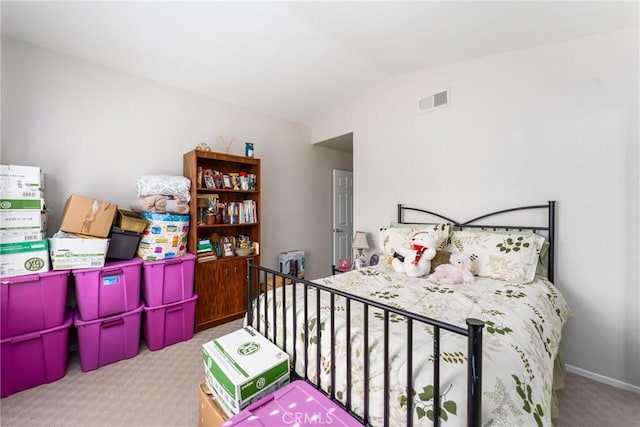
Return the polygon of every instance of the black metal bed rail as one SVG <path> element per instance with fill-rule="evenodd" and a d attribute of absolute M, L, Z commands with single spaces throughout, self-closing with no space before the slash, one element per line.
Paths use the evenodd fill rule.
<path fill-rule="evenodd" d="M 363 351 L 363 412 L 361 416 L 352 409 L 353 397 L 351 391 L 353 382 L 351 352 L 351 330 L 352 302 L 362 303 L 363 318 L 363 349 L 369 349 L 369 334 L 368 321 L 370 308 L 382 310 L 384 326 L 383 345 L 383 406 L 384 427 L 389 426 L 389 416 L 390 364 L 389 357 L 390 315 L 402 316 L 407 321 L 406 377 L 407 381 L 406 402 L 407 426 L 413 426 L 413 339 L 415 322 L 433 327 L 434 353 L 432 419 L 435 426 L 440 426 L 440 357 L 439 352 L 441 330 L 450 332 L 467 337 L 467 426 L 480 426 L 482 410 L 481 392 L 482 386 L 482 330 L 485 324 L 480 319 L 466 319 L 467 329 L 368 299 L 264 267 L 253 264 L 252 259 L 247 259 L 247 324 L 252 325 L 268 339 L 287 351 L 287 335 L 291 340 L 292 375 L 306 380 L 366 426 L 371 423 L 369 386 L 370 358 L 369 351 Z M 335 318 L 334 313 L 336 296 L 345 298 L 346 331 L 346 384 L 344 404 L 336 396 Z M 303 289 L 304 337 L 304 376 L 296 373 L 297 354 L 296 350 L 297 324 L 296 290 L 300 285 Z M 315 327 L 316 359 L 316 383 L 309 378 L 309 359 L 308 352 L 310 340 L 309 323 L 309 292 L 315 293 Z M 323 384 L 321 376 L 322 334 L 330 333 L 330 384 Z M 330 312 L 331 331 L 323 331 L 320 326 L 321 308 L 320 302 L 321 291 L 330 298 Z M 282 340 L 278 342 L 276 298 L 279 292 L 282 305 Z M 291 335 L 287 334 L 287 307 L 291 307 L 293 311 L 291 322 L 292 328 Z M 267 317 L 269 308 L 266 296 L 270 293 L 272 297 L 272 322 Z M 287 301 L 286 290 L 290 287 L 292 301 Z M 262 312 L 264 316 L 264 322 L 260 322 Z"/>
<path fill-rule="evenodd" d="M 504 209 L 479 216 L 464 222 L 457 221 L 443 215 L 427 210 L 418 208 L 408 207 L 401 204 L 397 204 L 397 223 L 405 223 L 404 216 L 405 211 L 412 211 L 438 218 L 446 221 L 454 225 L 457 229 L 474 228 L 488 230 L 504 230 L 531 231 L 536 232 L 544 230 L 547 234 L 546 238 L 549 244 L 547 252 L 547 261 L 548 265 L 547 274 L 548 281 L 554 282 L 555 264 L 555 250 L 556 230 L 555 225 L 556 205 L 556 201 L 549 201 L 545 204 L 531 205 Z M 534 210 L 540 210 L 538 209 L 547 210 L 547 223 L 543 225 L 499 225 L 479 224 L 479 222 L 488 218 L 510 213 Z M 410 223 L 425 224 L 430 224 L 433 222 L 412 222 Z"/>

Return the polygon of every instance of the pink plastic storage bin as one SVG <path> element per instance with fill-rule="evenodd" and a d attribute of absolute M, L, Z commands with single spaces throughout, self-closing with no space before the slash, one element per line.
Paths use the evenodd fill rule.
<path fill-rule="evenodd" d="M 185 301 L 154 307 L 144 307 L 145 314 L 143 322 L 144 328 L 144 336 L 149 350 L 154 351 L 179 342 L 186 341 L 192 338 L 194 334 L 195 316 L 195 309 L 197 294 Z"/>
<path fill-rule="evenodd" d="M 122 314 L 89 321 L 83 321 L 76 310 L 74 317 L 74 322 L 78 330 L 78 346 L 81 368 L 83 372 L 91 371 L 108 364 L 136 356 L 139 351 L 140 342 L 141 316 L 143 304 L 134 310 Z"/>
<path fill-rule="evenodd" d="M 354 426 L 361 427 L 362 424 L 322 393 L 305 381 L 299 380 L 290 383 L 271 394 L 250 405 L 236 415 L 228 419 L 222 426 L 226 427 L 235 426 L 241 427 L 278 426 L 294 425 L 299 426 L 315 426 L 321 425 L 344 426 Z"/>
<path fill-rule="evenodd" d="M 132 260 L 108 262 L 102 267 L 93 269 L 77 269 L 73 271 L 78 309 L 81 320 L 86 321 L 102 318 L 112 315 L 126 312 L 136 309 L 140 304 L 140 287 L 142 259 L 137 258 Z"/>
<path fill-rule="evenodd" d="M 68 284 L 69 271 L 51 271 L 49 272 L 1 279 L 1 301 L 0 338 L 6 338 L 60 326 L 65 320 L 65 312 Z"/>
<path fill-rule="evenodd" d="M 186 253 L 181 257 L 155 261 L 146 261 L 143 263 L 142 286 L 142 293 L 146 306 L 153 307 L 164 305 L 189 299 L 193 296 L 194 282 L 194 275 L 196 256 L 190 253 Z"/>
<path fill-rule="evenodd" d="M 72 314 L 69 309 L 61 325 L 52 328 L 8 338 L 1 340 L 1 376 L 0 397 L 4 398 L 11 394 L 33 387 L 58 380 L 66 374 L 68 350 L 68 334 L 72 321 Z"/>

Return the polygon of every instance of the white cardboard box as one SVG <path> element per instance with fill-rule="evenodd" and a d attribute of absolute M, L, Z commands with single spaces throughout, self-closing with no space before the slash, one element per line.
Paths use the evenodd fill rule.
<path fill-rule="evenodd" d="M 109 239 L 65 237 L 66 233 L 57 232 L 49 241 L 51 262 L 53 270 L 65 270 L 85 268 L 96 268 L 103 267 L 108 248 Z"/>
<path fill-rule="evenodd" d="M 261 335 L 249 326 L 203 344 L 202 348 L 206 382 L 229 417 L 233 416 L 255 401 L 288 383 L 290 379 L 289 362 L 288 354 Z"/>
<path fill-rule="evenodd" d="M 38 241 L 10 243 L 0 243 L 0 277 L 9 277 L 47 272 L 50 268 L 49 259 L 48 244 L 47 240 L 42 240 Z"/>
<path fill-rule="evenodd" d="M 44 190 L 44 175 L 40 167 L 12 165 L 0 165 L 0 194 L 13 196 L 19 194 L 23 197 L 41 198 Z"/>
<path fill-rule="evenodd" d="M 48 215 L 46 211 L 29 210 L 9 211 L 0 210 L 0 231 L 39 231 L 46 232 L 47 230 Z"/>

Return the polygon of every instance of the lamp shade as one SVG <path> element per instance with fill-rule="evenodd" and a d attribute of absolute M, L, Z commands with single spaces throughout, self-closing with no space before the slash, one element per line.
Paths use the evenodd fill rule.
<path fill-rule="evenodd" d="M 352 248 L 357 249 L 368 249 L 369 247 L 366 236 L 366 233 L 361 231 L 356 231 L 352 243 Z"/>

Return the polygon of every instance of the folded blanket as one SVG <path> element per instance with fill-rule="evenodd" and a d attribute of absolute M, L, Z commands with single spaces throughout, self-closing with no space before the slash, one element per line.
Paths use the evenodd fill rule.
<path fill-rule="evenodd" d="M 189 207 L 187 199 L 181 196 L 149 195 L 151 196 L 140 197 L 131 202 L 131 209 L 136 212 L 161 213 L 189 214 Z"/>
<path fill-rule="evenodd" d="M 187 178 L 182 176 L 164 175 L 147 175 L 141 176 L 137 179 L 137 198 L 155 195 L 174 196 L 184 197 L 188 203 L 190 199 L 190 189 L 191 181 Z"/>

